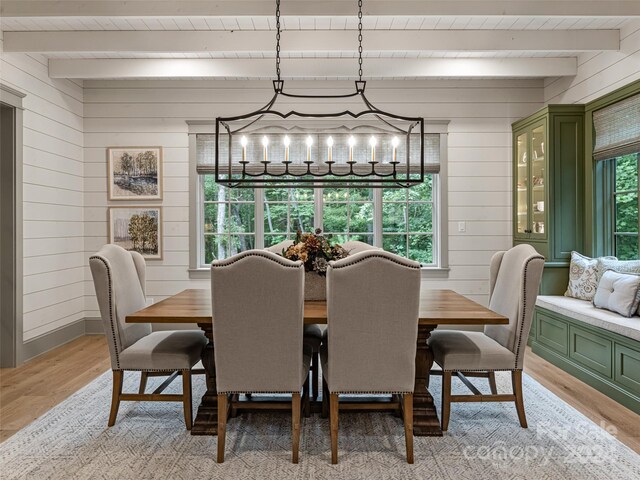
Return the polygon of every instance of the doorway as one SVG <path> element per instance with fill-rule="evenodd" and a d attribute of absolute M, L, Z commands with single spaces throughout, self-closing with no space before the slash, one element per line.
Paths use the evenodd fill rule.
<path fill-rule="evenodd" d="M 0 83 L 0 367 L 14 367 L 21 363 L 21 349 L 23 341 L 22 302 L 22 99 L 24 95 Z"/>

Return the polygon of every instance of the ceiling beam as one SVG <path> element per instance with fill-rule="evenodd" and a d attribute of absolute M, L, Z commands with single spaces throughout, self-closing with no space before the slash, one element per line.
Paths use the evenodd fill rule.
<path fill-rule="evenodd" d="M 155 78 L 199 78 L 203 77 L 218 78 L 249 78 L 260 79 L 273 77 L 275 68 L 273 59 L 65 59 L 49 59 L 49 77 L 56 78 L 99 79 Z M 367 59 L 364 68 L 366 78 L 420 78 L 447 77 L 470 78 L 538 77 L 572 76 L 576 74 L 577 62 L 575 58 L 520 58 L 444 59 L 438 58 L 416 59 L 386 59 Z M 352 59 L 288 59 L 281 65 L 285 78 L 355 78 L 358 63 Z"/>
<path fill-rule="evenodd" d="M 255 1 L 245 0 L 184 0 L 180 1 L 154 0 L 116 0 L 108 1 L 86 0 L 3 0 L 0 4 L 0 16 L 12 17 L 83 16 L 155 16 L 273 16 L 275 7 L 272 0 Z M 469 15 L 482 16 L 640 16 L 640 3 L 636 0 L 522 0 L 518 1 L 510 0 L 366 0 L 363 5 L 364 15 L 393 16 L 420 15 L 425 16 Z M 282 4 L 282 14 L 294 16 L 353 16 L 356 11 L 355 1 L 333 0 L 314 1 L 290 0 Z"/>
<path fill-rule="evenodd" d="M 4 52 L 68 53 L 77 52 L 161 52 L 165 53 L 184 52 L 273 52 L 275 48 L 275 34 L 269 31 L 65 31 L 48 31 L 44 32 L 4 32 Z M 364 46 L 367 51 L 383 52 L 388 51 L 569 51 L 583 52 L 588 51 L 619 50 L 619 30 L 553 30 L 549 31 L 527 30 L 521 31 L 495 30 L 377 30 L 365 32 Z M 307 31 L 287 31 L 282 34 L 282 51 L 309 52 L 357 51 L 357 31 L 329 30 L 311 30 Z"/>

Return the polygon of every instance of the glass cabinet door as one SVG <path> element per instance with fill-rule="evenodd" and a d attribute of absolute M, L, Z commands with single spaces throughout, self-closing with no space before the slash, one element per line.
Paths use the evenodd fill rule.
<path fill-rule="evenodd" d="M 529 189 L 528 146 L 529 146 L 528 135 L 526 132 L 518 136 L 516 141 L 517 175 L 517 193 L 516 197 L 517 227 L 517 234 L 527 234 L 529 229 L 529 197 L 528 193 Z"/>
<path fill-rule="evenodd" d="M 530 224 L 528 228 L 533 236 L 545 236 L 546 222 L 545 206 L 546 192 L 545 152 L 547 147 L 545 127 L 544 123 L 531 129 L 530 170 L 530 198 L 531 203 L 529 207 L 531 214 Z"/>

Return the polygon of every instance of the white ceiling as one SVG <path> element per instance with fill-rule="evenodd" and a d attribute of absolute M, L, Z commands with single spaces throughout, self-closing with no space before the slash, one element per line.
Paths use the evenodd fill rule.
<path fill-rule="evenodd" d="M 153 78 L 156 71 L 161 78 L 215 76 L 232 79 L 237 69 L 239 78 L 262 78 L 271 76 L 273 67 L 253 68 L 261 60 L 274 59 L 275 35 L 275 2 L 271 0 L 219 0 L 208 2 L 185 0 L 18 0 L 0 0 L 0 28 L 3 32 L 5 52 L 38 53 L 50 59 L 50 69 L 59 77 L 86 74 L 85 78 L 97 78 L 91 71 L 106 71 L 105 65 L 113 66 L 114 78 Z M 640 18 L 640 0 L 496 0 L 400 1 L 364 0 L 364 56 L 382 78 L 479 77 L 481 72 L 470 72 L 464 59 L 475 59 L 483 75 L 495 70 L 497 76 L 513 75 L 526 78 L 573 74 L 577 57 L 582 52 L 614 51 L 619 48 L 620 30 Z M 356 1 L 282 0 L 283 75 L 304 78 L 305 63 L 314 58 L 327 67 L 326 78 L 352 78 L 349 60 L 357 57 Z M 204 63 L 175 66 L 174 71 L 164 72 L 165 68 L 172 68 L 169 59 L 192 59 Z M 532 58 L 531 65 L 521 62 L 523 58 Z M 219 68 L 225 71 L 225 76 L 216 74 Z M 132 58 L 138 63 L 123 63 Z M 308 77 L 318 78 L 318 71 Z M 143 15 L 146 10 L 155 15 Z"/>

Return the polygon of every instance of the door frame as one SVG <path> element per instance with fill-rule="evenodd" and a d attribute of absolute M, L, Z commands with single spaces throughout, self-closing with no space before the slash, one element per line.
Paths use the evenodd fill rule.
<path fill-rule="evenodd" d="M 2 200 L 2 215 L 3 219 L 0 234 L 5 236 L 0 244 L 0 252 L 3 267 L 9 263 L 9 274 L 5 275 L 7 270 L 3 270 L 0 282 L 0 293 L 1 297 L 0 308 L 0 367 L 15 367 L 22 363 L 23 359 L 23 241 L 23 113 L 22 100 L 26 95 L 0 82 L 0 102 L 14 109 L 14 140 L 13 163 L 10 174 L 7 178 L 3 177 L 0 189 Z M 8 205 L 4 201 L 9 200 Z M 10 223 L 12 228 L 8 229 Z"/>

